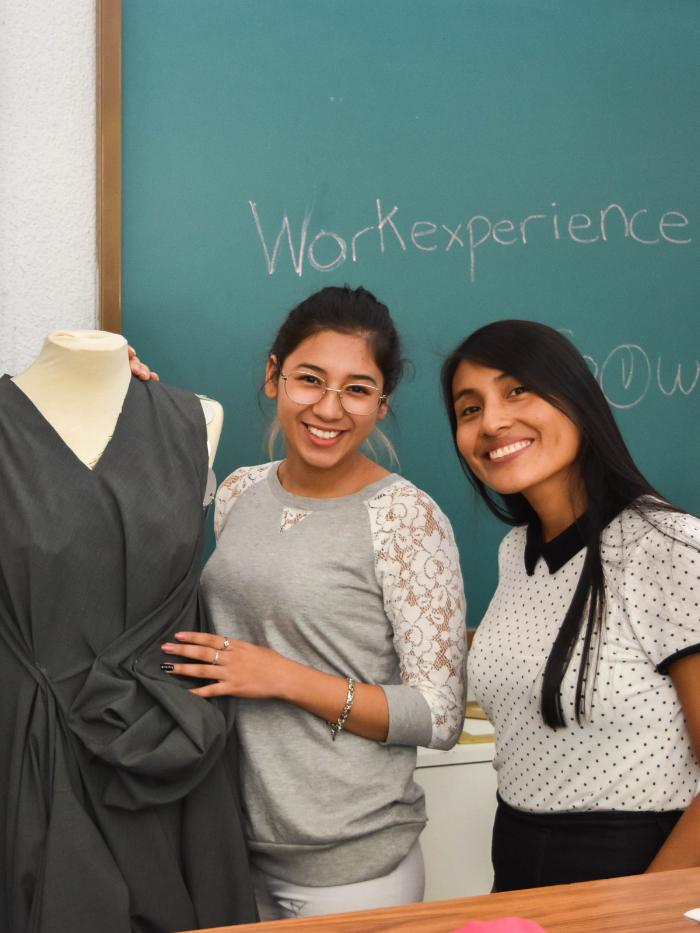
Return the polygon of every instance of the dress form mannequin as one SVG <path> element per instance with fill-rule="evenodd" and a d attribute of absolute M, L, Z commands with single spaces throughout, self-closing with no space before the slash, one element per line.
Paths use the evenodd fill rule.
<path fill-rule="evenodd" d="M 28 397 L 76 456 L 91 469 L 97 463 L 114 431 L 131 378 L 126 338 L 106 331 L 55 331 L 48 335 L 38 357 L 24 372 L 12 379 Z M 210 447 L 209 466 L 213 464 L 223 422 L 223 408 L 218 402 L 207 399 L 202 401 Z"/>
<path fill-rule="evenodd" d="M 49 335 L 38 358 L 17 380 L 0 376 L 0 744 L 7 752 L 0 760 L 0 929 L 20 933 L 129 933 L 135 930 L 190 930 L 253 922 L 256 918 L 236 781 L 235 706 L 227 702 L 203 702 L 188 691 L 197 681 L 176 684 L 162 669 L 161 645 L 179 631 L 207 631 L 210 623 L 199 585 L 212 471 L 207 469 L 207 433 L 214 447 L 221 424 L 221 407 L 177 387 L 132 376 L 126 340 L 109 333 L 60 331 Z"/>

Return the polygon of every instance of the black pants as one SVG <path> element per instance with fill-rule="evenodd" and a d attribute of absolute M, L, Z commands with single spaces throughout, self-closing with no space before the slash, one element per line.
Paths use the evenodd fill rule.
<path fill-rule="evenodd" d="M 492 851 L 496 890 L 504 891 L 585 881 L 643 873 L 652 861 L 684 811 L 649 812 L 601 811 L 532 814 L 516 810 L 499 799 L 493 834 Z"/>

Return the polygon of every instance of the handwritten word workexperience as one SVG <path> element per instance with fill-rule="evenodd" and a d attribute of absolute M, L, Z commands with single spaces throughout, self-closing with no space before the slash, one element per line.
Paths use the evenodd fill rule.
<path fill-rule="evenodd" d="M 302 275 L 305 256 L 313 268 L 322 271 L 331 271 L 345 262 L 349 255 L 354 263 L 363 251 L 378 247 L 384 253 L 387 238 L 392 237 L 403 251 L 408 250 L 407 242 L 423 252 L 465 250 L 469 256 L 471 281 L 475 281 L 476 251 L 490 241 L 504 247 L 516 244 L 527 245 L 528 239 L 543 233 L 554 239 L 569 238 L 580 245 L 616 238 L 620 233 L 641 244 L 654 245 L 662 241 L 679 245 L 689 244 L 692 239 L 684 237 L 689 222 L 686 216 L 677 211 L 667 211 L 659 217 L 653 216 L 644 208 L 628 213 L 619 204 L 610 204 L 592 218 L 580 212 L 560 218 L 557 212 L 531 215 L 516 221 L 505 219 L 494 221 L 483 215 L 475 215 L 466 223 L 437 224 L 428 220 L 418 220 L 404 225 L 397 216 L 398 205 L 387 212 L 377 198 L 377 223 L 357 231 L 347 239 L 332 231 L 320 230 L 307 246 L 312 212 L 307 213 L 301 226 L 297 249 L 294 244 L 288 215 L 284 216 L 281 227 L 271 251 L 262 228 L 255 201 L 248 201 L 262 245 L 269 275 L 275 272 L 285 231 L 296 274 Z M 319 242 L 325 239 L 335 240 L 336 257 L 327 263 L 320 263 L 315 255 Z M 613 233 L 614 218 L 618 226 Z"/>

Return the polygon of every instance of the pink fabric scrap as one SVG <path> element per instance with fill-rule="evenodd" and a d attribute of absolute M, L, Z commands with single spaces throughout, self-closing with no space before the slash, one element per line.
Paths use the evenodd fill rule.
<path fill-rule="evenodd" d="M 472 921 L 457 930 L 452 933 L 546 933 L 540 925 L 533 921 L 525 919 L 511 917 L 488 921 Z"/>

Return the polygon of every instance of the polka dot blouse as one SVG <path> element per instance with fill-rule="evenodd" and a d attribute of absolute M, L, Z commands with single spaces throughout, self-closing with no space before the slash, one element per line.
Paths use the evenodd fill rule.
<path fill-rule="evenodd" d="M 626 509 L 605 528 L 600 546 L 606 578 L 606 614 L 597 674 L 588 693 L 587 716 L 576 724 L 574 701 L 582 638 L 562 685 L 562 704 L 567 726 L 554 732 L 541 720 L 540 701 L 545 663 L 576 586 L 586 551 L 575 525 L 553 541 L 536 548 L 525 527 L 514 528 L 502 542 L 499 553 L 499 586 L 475 637 L 469 659 L 469 680 L 495 731 L 495 759 L 500 797 L 509 805 L 529 811 L 622 810 L 666 811 L 685 808 L 694 797 L 700 773 L 678 699 L 667 669 L 677 659 L 700 650 L 700 520 L 692 516 L 655 511 L 647 520 Z"/>

